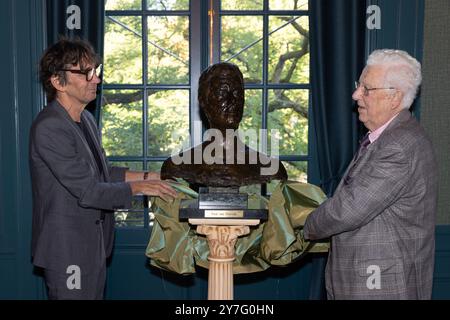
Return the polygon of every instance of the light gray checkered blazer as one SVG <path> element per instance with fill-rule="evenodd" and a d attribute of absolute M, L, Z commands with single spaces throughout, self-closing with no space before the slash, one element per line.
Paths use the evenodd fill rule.
<path fill-rule="evenodd" d="M 423 129 L 407 110 L 403 110 L 388 126 L 378 139 L 368 146 L 367 151 L 358 159 L 351 162 L 333 197 L 326 201 L 308 217 L 304 229 L 304 235 L 311 239 L 319 239 L 331 237 L 331 247 L 325 273 L 327 294 L 329 299 L 430 299 L 432 291 L 435 241 L 435 227 L 437 196 L 437 166 L 432 146 Z"/>

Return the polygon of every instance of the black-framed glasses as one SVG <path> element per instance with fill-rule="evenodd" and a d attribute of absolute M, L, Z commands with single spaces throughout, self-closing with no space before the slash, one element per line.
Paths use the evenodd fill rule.
<path fill-rule="evenodd" d="M 357 81 L 356 80 L 354 84 L 355 86 L 355 90 L 362 86 L 363 90 L 363 92 L 364 96 L 368 96 L 370 93 L 370 91 L 381 90 L 397 90 L 396 88 L 390 87 L 384 87 L 372 88 L 368 88 L 364 85 Z"/>
<path fill-rule="evenodd" d="M 99 78 L 102 72 L 102 64 L 101 64 L 95 68 L 89 68 L 85 70 L 64 69 L 60 69 L 60 71 L 66 71 L 77 74 L 84 74 L 88 82 L 92 80 L 94 76 L 94 73 Z"/>

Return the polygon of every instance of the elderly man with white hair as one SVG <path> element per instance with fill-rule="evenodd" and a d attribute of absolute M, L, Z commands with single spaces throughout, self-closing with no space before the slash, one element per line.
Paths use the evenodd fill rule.
<path fill-rule="evenodd" d="M 363 122 L 368 131 L 333 196 L 309 215 L 304 227 L 304 237 L 311 240 L 331 238 L 331 246 L 326 267 L 325 276 L 328 299 L 430 299 L 432 293 L 435 241 L 435 224 L 437 197 L 437 166 L 432 146 L 423 129 L 409 111 L 422 80 L 420 63 L 404 51 L 385 49 L 374 51 L 369 57 L 352 97 L 358 104 L 359 121 Z"/>

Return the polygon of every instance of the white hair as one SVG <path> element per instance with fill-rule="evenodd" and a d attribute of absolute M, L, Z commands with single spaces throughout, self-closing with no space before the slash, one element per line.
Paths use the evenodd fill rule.
<path fill-rule="evenodd" d="M 393 87 L 401 91 L 404 95 L 402 102 L 402 107 L 408 109 L 412 104 L 417 94 L 420 85 L 422 81 L 421 68 L 421 63 L 404 51 L 400 50 L 384 49 L 380 49 L 372 52 L 369 56 L 367 62 L 367 66 L 380 66 L 386 69 L 386 73 L 385 82 L 386 86 Z"/>

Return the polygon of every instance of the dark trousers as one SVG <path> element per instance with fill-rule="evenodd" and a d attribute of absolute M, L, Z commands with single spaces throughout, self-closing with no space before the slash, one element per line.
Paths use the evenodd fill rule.
<path fill-rule="evenodd" d="M 48 291 L 48 296 L 49 300 L 102 300 L 104 296 L 104 292 L 106 277 L 106 261 L 99 270 L 87 274 L 79 273 L 80 276 L 79 279 L 74 279 L 78 274 L 64 273 L 47 269 L 44 270 L 44 275 Z"/>

